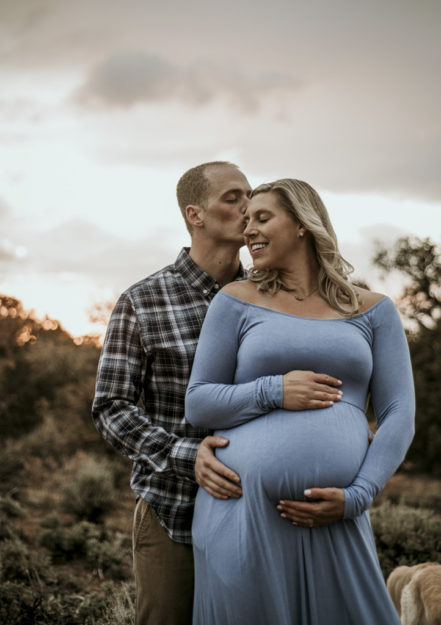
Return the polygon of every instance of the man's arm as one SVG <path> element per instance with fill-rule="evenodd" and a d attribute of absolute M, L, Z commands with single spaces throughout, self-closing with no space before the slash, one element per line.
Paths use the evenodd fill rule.
<path fill-rule="evenodd" d="M 214 496 L 220 498 L 237 497 L 241 496 L 241 488 L 236 484 L 240 481 L 239 476 L 217 460 L 214 454 L 214 449 L 229 444 L 225 438 L 208 436 L 202 440 L 195 438 L 183 438 L 154 425 L 150 417 L 138 404 L 142 389 L 148 359 L 141 343 L 137 317 L 128 295 L 124 294 L 119 299 L 112 314 L 106 334 L 97 374 L 96 390 L 92 411 L 93 420 L 99 432 L 115 449 L 135 462 L 146 465 L 149 470 L 162 473 L 173 472 L 183 478 L 194 480 Z"/>
<path fill-rule="evenodd" d="M 196 438 L 182 438 L 154 424 L 151 418 L 138 403 L 142 390 L 148 362 L 148 355 L 142 347 L 137 317 L 128 294 L 123 294 L 119 299 L 112 314 L 107 331 L 97 373 L 96 391 L 92 411 L 92 417 L 99 432 L 114 448 L 134 461 L 145 466 L 148 471 L 161 473 L 172 472 L 183 478 L 194 479 L 194 464 L 201 440 Z"/>

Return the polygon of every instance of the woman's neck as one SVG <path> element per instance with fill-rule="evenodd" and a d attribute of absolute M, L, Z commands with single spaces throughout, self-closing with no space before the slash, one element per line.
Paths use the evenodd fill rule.
<path fill-rule="evenodd" d="M 315 258 L 311 259 L 304 258 L 299 260 L 290 270 L 282 270 L 280 273 L 280 277 L 288 291 L 293 291 L 297 296 L 301 297 L 308 296 L 318 290 L 318 284 L 319 266 Z"/>

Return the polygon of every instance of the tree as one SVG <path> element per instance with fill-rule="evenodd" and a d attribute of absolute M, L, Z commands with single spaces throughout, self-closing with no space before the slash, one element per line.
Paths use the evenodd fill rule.
<path fill-rule="evenodd" d="M 417 411 L 416 420 L 416 434 L 408 455 L 408 460 L 414 464 L 417 469 L 441 477 L 441 361 L 441 322 L 439 319 L 432 329 L 422 328 L 417 336 L 411 339 L 409 343 L 415 382 Z"/>
<path fill-rule="evenodd" d="M 373 260 L 376 265 L 386 273 L 395 270 L 405 275 L 406 284 L 400 300 L 400 308 L 406 317 L 417 322 L 419 328 L 426 327 L 432 329 L 441 316 L 441 248 L 428 238 L 422 239 L 414 237 L 401 237 L 391 249 L 378 248 Z"/>
<path fill-rule="evenodd" d="M 397 271 L 404 275 L 406 280 L 402 296 L 399 301 L 399 307 L 408 320 L 416 322 L 416 330 L 408 336 L 414 375 L 417 405 L 416 426 L 416 435 L 407 457 L 415 469 L 441 476 L 441 309 L 441 248 L 428 238 L 422 239 L 405 237 L 399 239 L 391 249 L 379 248 L 373 261 L 385 272 Z"/>
<path fill-rule="evenodd" d="M 20 437 L 39 425 L 47 412 L 56 408 L 60 418 L 82 420 L 90 425 L 90 406 L 93 394 L 93 387 L 98 357 L 98 348 L 93 342 L 86 340 L 79 346 L 57 321 L 46 318 L 42 320 L 36 319 L 32 311 L 25 311 L 21 302 L 13 297 L 0 295 L 0 435 L 3 439 L 9 437 Z"/>

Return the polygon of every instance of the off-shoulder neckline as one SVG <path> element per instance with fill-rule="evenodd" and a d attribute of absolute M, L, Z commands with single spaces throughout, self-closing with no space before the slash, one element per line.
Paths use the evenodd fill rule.
<path fill-rule="evenodd" d="M 232 295 L 224 291 L 220 291 L 217 296 L 221 294 L 238 302 L 251 307 L 289 317 L 310 321 L 350 321 L 354 319 L 362 317 L 373 311 L 375 309 L 383 302 L 391 298 L 384 296 L 369 308 L 362 312 L 349 317 L 344 317 L 344 316 L 332 318 L 310 317 L 288 313 L 249 302 L 238 297 Z"/>

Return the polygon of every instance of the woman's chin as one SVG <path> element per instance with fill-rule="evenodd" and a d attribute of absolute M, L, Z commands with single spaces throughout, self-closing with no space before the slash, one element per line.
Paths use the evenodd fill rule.
<path fill-rule="evenodd" d="M 262 260 L 256 260 L 254 261 L 253 262 L 253 268 L 256 270 L 262 271 L 272 269 L 271 263 L 260 261 Z"/>

